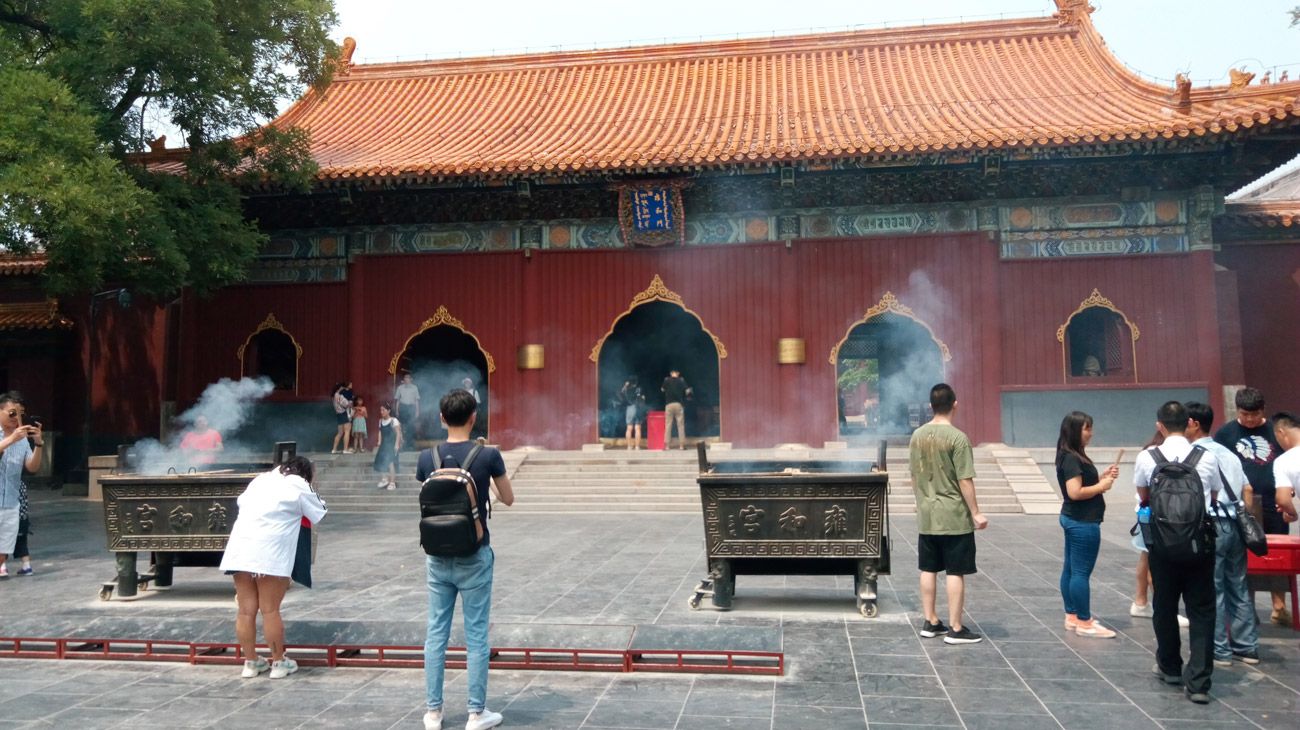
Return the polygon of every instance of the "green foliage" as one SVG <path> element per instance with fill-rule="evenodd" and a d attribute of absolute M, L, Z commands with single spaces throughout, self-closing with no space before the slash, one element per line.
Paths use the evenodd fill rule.
<path fill-rule="evenodd" d="M 45 251 L 47 283 L 53 293 L 84 292 L 111 282 L 162 296 L 188 285 L 204 292 L 241 279 L 265 239 L 241 213 L 241 190 L 253 185 L 305 190 L 316 172 L 305 131 L 260 127 L 274 117 L 278 101 L 299 95 L 309 86 L 327 84 L 338 50 L 326 35 L 335 21 L 331 0 L 0 0 L 0 140 L 0 247 L 18 253 Z M 151 168 L 144 142 L 158 136 L 148 120 L 159 117 L 190 151 L 163 171 Z"/>
<path fill-rule="evenodd" d="M 864 382 L 879 382 L 879 361 L 875 359 L 845 359 L 840 361 L 840 373 L 837 379 L 837 386 L 841 391 L 850 390 Z"/>

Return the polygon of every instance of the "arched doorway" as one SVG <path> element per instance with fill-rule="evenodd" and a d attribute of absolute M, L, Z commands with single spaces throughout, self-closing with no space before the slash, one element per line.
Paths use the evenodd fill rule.
<path fill-rule="evenodd" d="M 620 391 L 628 376 L 636 377 L 646 397 L 648 410 L 662 410 L 665 404 L 660 386 L 671 370 L 678 369 L 691 388 L 690 399 L 684 404 L 687 436 L 691 439 L 719 437 L 721 432 L 720 413 L 720 359 L 726 357 L 726 351 L 695 314 L 684 307 L 679 296 L 667 290 L 657 275 L 650 288 L 633 299 L 633 306 L 617 318 L 610 330 L 594 348 L 592 356 L 598 367 L 598 430 L 601 440 L 618 440 L 625 436 L 624 406 L 620 399 Z"/>
<path fill-rule="evenodd" d="M 838 426 L 841 436 L 867 435 L 880 436 L 908 434 L 930 419 L 929 390 L 935 384 L 944 380 L 945 361 L 951 359 L 947 347 L 935 338 L 933 332 L 889 294 L 852 327 L 832 352 L 831 363 L 835 365 Z"/>
<path fill-rule="evenodd" d="M 445 438 L 447 432 L 442 428 L 438 415 L 438 404 L 443 395 L 455 388 L 465 388 L 478 395 L 479 405 L 473 437 L 487 437 L 489 433 L 490 374 L 495 368 L 491 356 L 482 349 L 477 338 L 465 329 L 459 321 L 449 315 L 444 307 L 440 307 L 437 314 L 408 339 L 402 351 L 394 357 L 389 369 L 397 382 L 408 372 L 420 391 L 420 418 L 413 424 L 403 421 L 406 437 L 418 441 L 430 441 Z"/>

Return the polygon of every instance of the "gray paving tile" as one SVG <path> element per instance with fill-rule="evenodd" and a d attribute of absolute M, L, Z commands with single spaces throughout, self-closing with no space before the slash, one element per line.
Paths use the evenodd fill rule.
<path fill-rule="evenodd" d="M 1104 680 L 1046 679 L 1030 679 L 1025 681 L 1031 691 L 1046 703 L 1085 701 L 1096 704 L 1129 704 L 1129 700 Z"/>
<path fill-rule="evenodd" d="M 894 697 L 865 697 L 863 701 L 868 720 L 873 726 L 878 722 L 923 725 L 954 725 L 959 724 L 958 716 L 952 704 L 947 699 L 925 699 Z"/>
<path fill-rule="evenodd" d="M 1066 730 L 1094 730 L 1098 728 L 1122 728 L 1126 730 L 1155 730 L 1161 726 L 1132 704 L 1114 705 L 1100 705 L 1089 702 L 1077 703 L 1048 702 L 1047 706 L 1049 711 Z"/>
<path fill-rule="evenodd" d="M 0 703 L 0 718 L 13 722 L 27 722 L 41 719 L 47 715 L 61 711 L 79 704 L 85 697 L 81 695 L 57 694 L 41 692 L 31 692 Z"/>
<path fill-rule="evenodd" d="M 946 666 L 938 668 L 938 676 L 946 687 L 957 687 L 991 689 L 1025 689 L 1025 681 L 1010 668 L 992 667 L 960 667 Z"/>
<path fill-rule="evenodd" d="M 803 682 L 788 681 L 777 683 L 775 701 L 776 705 L 805 705 L 825 707 L 837 707 L 862 708 L 861 691 L 857 683 Z"/>
<path fill-rule="evenodd" d="M 761 718 L 770 718 L 774 701 L 774 691 L 758 691 L 716 687 L 697 687 L 691 693 L 684 707 L 683 715 L 696 715 Z"/>
<path fill-rule="evenodd" d="M 878 674 L 931 676 L 935 675 L 935 669 L 925 657 L 917 657 L 886 655 L 855 655 L 854 659 L 858 674 Z"/>
<path fill-rule="evenodd" d="M 772 727 L 793 730 L 822 730 L 826 728 L 867 728 L 867 720 L 861 708 L 822 707 L 798 705 L 778 705 L 773 712 Z"/>
<path fill-rule="evenodd" d="M 676 730 L 714 730 L 718 728 L 734 728 L 738 730 L 753 730 L 757 728 L 769 727 L 769 724 L 757 724 L 761 721 L 754 718 L 742 717 L 726 717 L 683 715 L 676 726 Z M 548 725 L 547 728 L 562 727 L 558 725 Z"/>
<path fill-rule="evenodd" d="M 945 689 L 937 677 L 931 676 L 920 676 L 868 674 L 858 676 L 858 686 L 863 696 L 886 697 L 943 698 L 947 697 Z"/>
<path fill-rule="evenodd" d="M 584 726 L 612 728 L 633 728 L 655 730 L 674 726 L 682 710 L 682 702 L 659 702 L 636 700 L 621 700 L 601 699 L 591 711 Z"/>
<path fill-rule="evenodd" d="M 1011 715 L 962 712 L 961 717 L 967 730 L 1060 730 L 1061 726 L 1054 718 L 1046 714 L 1038 715 Z M 872 728 L 878 727 L 873 724 Z"/>
<path fill-rule="evenodd" d="M 1032 715 L 1047 714 L 1047 710 L 1034 694 L 1026 689 L 993 689 L 969 687 L 948 687 L 948 694 L 957 711 L 965 718 L 968 713 L 1010 715 Z"/>
<path fill-rule="evenodd" d="M 1068 659 L 1054 659 L 1034 657 L 1017 657 L 1008 659 L 1011 666 L 1018 674 L 1027 679 L 1102 679 L 1101 674 L 1076 656 Z"/>

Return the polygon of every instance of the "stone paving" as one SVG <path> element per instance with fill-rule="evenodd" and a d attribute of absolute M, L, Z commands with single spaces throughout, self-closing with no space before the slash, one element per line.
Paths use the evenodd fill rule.
<path fill-rule="evenodd" d="M 968 623 L 988 638 L 980 645 L 949 646 L 919 637 L 913 517 L 893 518 L 894 575 L 881 581 L 881 617 L 869 621 L 856 615 L 849 577 L 739 577 L 734 611 L 689 611 L 686 600 L 705 568 L 700 517 L 689 515 L 540 515 L 497 510 L 491 526 L 498 557 L 494 612 L 495 635 L 581 636 L 602 627 L 625 627 L 775 641 L 787 655 L 787 673 L 781 677 L 497 671 L 490 675 L 489 702 L 512 728 L 884 728 L 914 726 L 984 728 L 1300 727 L 1300 644 L 1289 628 L 1263 626 L 1260 666 L 1215 669 L 1211 705 L 1195 706 L 1151 675 L 1153 640 L 1149 621 L 1127 616 L 1135 555 L 1127 546 L 1128 512 L 1114 499 L 1093 587 L 1095 612 L 1121 635 L 1110 641 L 1081 639 L 1063 631 L 1058 589 L 1062 536 L 1053 516 L 998 516 L 978 538 L 980 573 L 968 580 Z M 284 681 L 238 679 L 235 667 L 160 663 L 0 659 L 0 728 L 212 727 L 217 728 L 421 728 L 423 673 L 417 669 L 306 668 Z M 113 575 L 98 504 L 36 492 L 36 576 L 0 580 L 0 635 L 46 635 L 85 626 L 208 632 L 233 638 L 233 603 L 228 580 L 214 569 L 178 568 L 175 590 L 129 602 L 99 602 L 97 584 Z M 412 518 L 392 515 L 332 515 L 321 527 L 315 590 L 291 590 L 284 607 L 291 645 L 322 622 L 343 622 L 363 640 L 417 632 L 424 616 L 423 567 Z M 464 673 L 448 673 L 447 728 L 463 724 Z"/>

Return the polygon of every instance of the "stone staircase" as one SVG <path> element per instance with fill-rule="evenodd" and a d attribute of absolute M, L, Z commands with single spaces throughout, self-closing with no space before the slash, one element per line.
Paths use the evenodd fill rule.
<path fill-rule="evenodd" d="M 512 479 L 517 499 L 514 511 L 540 513 L 701 513 L 700 495 L 696 479 L 699 470 L 696 452 L 692 450 L 647 451 L 610 449 L 596 452 L 530 452 Z"/>
<path fill-rule="evenodd" d="M 695 451 L 631 451 L 613 449 L 601 451 L 512 451 L 502 452 L 518 499 L 511 512 L 571 514 L 580 513 L 671 513 L 700 514 L 701 507 L 697 482 L 698 464 Z M 372 454 L 342 455 L 316 454 L 317 487 L 334 513 L 414 513 L 417 487 L 413 477 L 416 454 L 403 452 L 397 491 L 377 490 L 378 475 L 371 470 Z M 1022 498 L 1041 501 L 1050 498 L 1050 491 L 1041 475 L 1035 483 L 1027 456 L 998 445 L 975 449 L 977 493 L 982 510 L 990 514 L 1023 513 Z M 905 449 L 890 448 L 890 513 L 896 515 L 915 514 L 915 502 L 907 469 Z M 759 458 L 861 458 L 859 450 L 765 449 L 761 450 L 716 450 L 709 455 L 716 460 Z"/>

